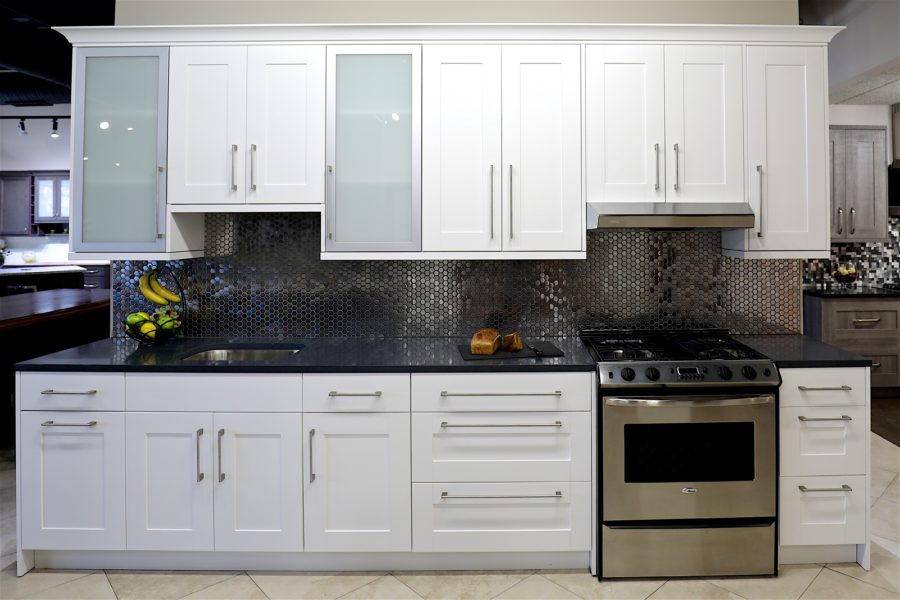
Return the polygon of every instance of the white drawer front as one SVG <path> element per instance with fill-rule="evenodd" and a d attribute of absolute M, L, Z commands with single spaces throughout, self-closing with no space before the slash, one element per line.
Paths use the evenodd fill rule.
<path fill-rule="evenodd" d="M 591 428 L 590 413 L 508 412 L 504 413 L 414 413 L 412 418 L 413 482 L 460 482 L 543 481 L 590 481 L 591 453 Z"/>
<path fill-rule="evenodd" d="M 830 407 L 792 407 L 782 408 L 780 414 L 780 436 L 781 474 L 787 476 L 865 474 L 865 444 L 868 439 L 864 406 Z"/>
<path fill-rule="evenodd" d="M 866 542 L 866 476 L 823 476 L 819 477 L 782 477 L 780 489 L 780 542 L 782 546 L 801 545 L 826 545 L 859 544 Z M 801 491 L 800 486 L 804 486 L 807 491 Z M 841 489 L 846 485 L 850 489 Z"/>
<path fill-rule="evenodd" d="M 413 550 L 419 552 L 502 552 L 525 551 L 589 551 L 591 538 L 590 483 L 549 482 L 545 483 L 468 483 L 413 483 Z"/>
<path fill-rule="evenodd" d="M 125 406 L 125 394 L 124 373 L 111 373 L 87 372 L 83 373 L 37 372 L 24 372 L 21 377 L 21 410 L 82 410 L 123 411 Z"/>
<path fill-rule="evenodd" d="M 150 412 L 161 411 L 250 412 L 301 412 L 301 374 L 205 373 L 126 373 L 127 410 Z"/>
<path fill-rule="evenodd" d="M 462 411 L 589 411 L 591 406 L 591 373 L 503 373 L 467 374 L 412 374 L 413 411 L 429 412 Z"/>
<path fill-rule="evenodd" d="M 347 374 L 333 375 L 306 374 L 303 378 L 304 399 L 303 410 L 307 412 L 408 412 L 410 407 L 410 376 L 406 374 Z"/>
<path fill-rule="evenodd" d="M 867 382 L 865 366 L 856 368 L 808 369 L 781 369 L 782 383 L 780 390 L 780 406 L 824 406 L 847 405 L 865 405 Z"/>

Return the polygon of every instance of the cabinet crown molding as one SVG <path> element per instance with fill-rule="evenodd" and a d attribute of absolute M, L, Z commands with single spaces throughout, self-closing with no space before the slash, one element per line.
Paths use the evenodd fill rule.
<path fill-rule="evenodd" d="M 522 41 L 565 42 L 691 42 L 825 45 L 845 27 L 828 26 L 669 24 L 386 24 L 309 24 L 277 25 L 133 26 L 80 27 L 54 27 L 75 46 L 161 45 L 277 43 L 420 42 L 485 41 L 508 42 Z"/>

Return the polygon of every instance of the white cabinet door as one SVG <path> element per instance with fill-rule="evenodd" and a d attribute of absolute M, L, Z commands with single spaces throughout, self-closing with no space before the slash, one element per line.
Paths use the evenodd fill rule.
<path fill-rule="evenodd" d="M 216 413 L 213 418 L 218 452 L 215 472 L 215 551 L 229 551 L 295 552 L 302 550 L 301 433 L 301 415 L 282 413 Z"/>
<path fill-rule="evenodd" d="M 665 49 L 665 102 L 667 202 L 744 202 L 743 119 L 743 48 L 738 46 L 692 45 L 667 45 Z"/>
<path fill-rule="evenodd" d="M 248 158 L 247 203 L 324 203 L 325 133 L 325 50 L 323 46 L 251 46 L 248 50 L 247 85 L 247 117 L 246 150 Z"/>
<path fill-rule="evenodd" d="M 245 160 L 247 77 L 247 48 L 242 46 L 174 47 L 170 51 L 168 162 L 168 204 L 225 204 L 245 202 Z"/>
<path fill-rule="evenodd" d="M 21 438 L 19 442 L 21 474 L 22 547 L 28 549 L 67 550 L 125 550 L 126 534 L 125 501 L 125 425 L 123 413 L 99 412 L 36 412 L 21 412 Z"/>
<path fill-rule="evenodd" d="M 867 544 L 866 518 L 867 476 L 780 477 L 780 542 L 781 546 L 802 545 Z"/>
<path fill-rule="evenodd" d="M 134 550 L 210 551 L 214 549 L 213 500 L 214 481 L 213 472 L 213 419 L 211 413 L 127 413 L 126 418 L 126 455 L 127 549 Z"/>
<path fill-rule="evenodd" d="M 582 245 L 584 208 L 581 191 L 581 101 L 580 47 L 576 45 L 524 45 L 502 47 L 502 122 L 504 250 L 537 251 L 579 251 Z"/>
<path fill-rule="evenodd" d="M 498 45 L 425 46 L 423 50 L 423 163 L 423 251 L 476 251 L 501 249 L 501 200 L 499 191 L 501 159 L 501 49 Z"/>
<path fill-rule="evenodd" d="M 341 551 L 358 552 L 411 551 L 410 417 L 408 413 L 333 414 L 305 413 L 304 418 L 304 443 L 308 458 L 305 468 L 305 547 L 307 551 Z"/>
<path fill-rule="evenodd" d="M 780 474 L 785 476 L 866 474 L 866 447 L 869 437 L 866 424 L 866 406 L 838 406 L 834 407 L 781 407 L 780 412 Z"/>
<path fill-rule="evenodd" d="M 587 45 L 586 50 L 586 102 L 585 113 L 586 189 L 588 202 L 664 202 L 666 194 L 664 100 L 664 51 L 662 45 Z"/>
<path fill-rule="evenodd" d="M 757 216 L 757 230 L 750 232 L 749 250 L 754 251 L 826 251 L 830 249 L 828 225 L 829 212 L 828 181 L 826 177 L 828 132 L 825 78 L 825 49 L 820 47 L 782 47 L 750 46 L 747 50 L 747 164 L 749 199 Z"/>

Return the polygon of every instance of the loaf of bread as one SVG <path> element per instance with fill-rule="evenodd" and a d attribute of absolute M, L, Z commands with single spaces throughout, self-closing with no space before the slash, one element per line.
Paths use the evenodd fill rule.
<path fill-rule="evenodd" d="M 475 332 L 470 343 L 470 350 L 473 355 L 491 355 L 495 353 L 500 346 L 501 340 L 501 334 L 497 329 L 491 328 L 482 328 Z"/>
<path fill-rule="evenodd" d="M 522 339 L 518 332 L 513 332 L 503 336 L 501 347 L 502 351 L 513 352 L 521 351 L 524 347 Z"/>

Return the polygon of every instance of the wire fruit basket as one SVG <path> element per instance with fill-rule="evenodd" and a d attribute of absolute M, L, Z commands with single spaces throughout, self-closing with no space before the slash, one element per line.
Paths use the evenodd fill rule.
<path fill-rule="evenodd" d="M 183 328 L 183 315 L 173 308 L 169 308 L 160 312 L 159 308 L 154 315 L 141 311 L 130 314 L 121 322 L 127 336 L 137 341 L 143 345 L 160 345 L 179 335 Z M 171 300 L 141 290 L 148 299 L 152 295 L 157 299 L 152 301 L 158 305 L 161 300 L 175 304 L 183 301 L 184 297 L 183 288 L 175 274 L 167 265 L 159 269 L 152 270 L 144 276 L 154 278 L 160 274 L 167 273 L 169 279 L 173 281 L 178 290 L 177 301 L 172 293 L 165 289 Z"/>

